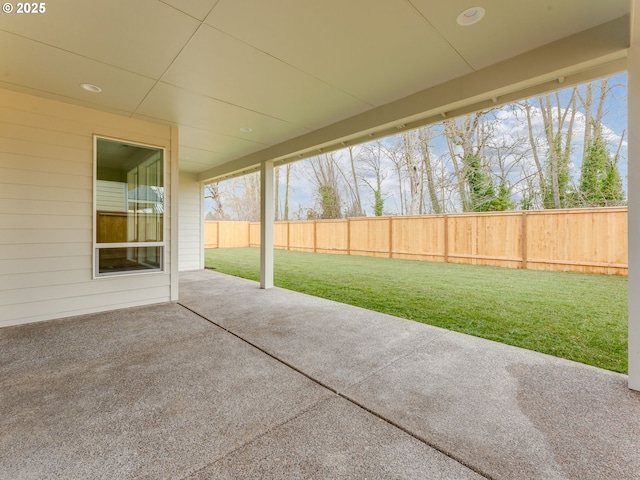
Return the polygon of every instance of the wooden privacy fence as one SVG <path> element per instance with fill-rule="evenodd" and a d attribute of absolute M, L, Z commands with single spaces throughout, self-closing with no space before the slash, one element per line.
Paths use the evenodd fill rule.
<path fill-rule="evenodd" d="M 310 252 L 372 256 L 543 270 L 567 271 L 620 275 L 627 275 L 627 207 L 612 207 L 610 208 L 524 211 L 414 216 L 364 217 L 330 220 L 276 222 L 274 226 L 274 243 L 276 248 Z M 255 247 L 260 245 L 260 223 L 221 221 L 206 221 L 205 226 L 205 248 Z"/>

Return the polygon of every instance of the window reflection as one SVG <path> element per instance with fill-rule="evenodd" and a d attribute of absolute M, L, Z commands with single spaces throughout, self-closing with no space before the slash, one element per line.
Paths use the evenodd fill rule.
<path fill-rule="evenodd" d="M 97 142 L 96 161 L 96 245 L 97 268 L 95 272 L 99 275 L 146 270 L 162 270 L 162 257 L 163 245 L 147 245 L 135 247 L 133 245 L 143 243 L 163 243 L 164 191 L 164 153 L 162 149 L 99 138 Z"/>

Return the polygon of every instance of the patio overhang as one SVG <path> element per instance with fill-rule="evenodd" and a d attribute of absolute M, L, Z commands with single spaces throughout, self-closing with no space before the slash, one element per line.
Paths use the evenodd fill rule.
<path fill-rule="evenodd" d="M 625 16 L 468 74 L 420 91 L 408 96 L 287 141 L 206 170 L 198 174 L 201 182 L 219 181 L 259 170 L 260 162 L 273 161 L 277 165 L 299 160 L 401 132 L 473 112 L 497 107 L 501 105 L 597 79 L 626 70 L 630 33 L 629 16 Z"/>
<path fill-rule="evenodd" d="M 247 3 L 230 0 L 161 1 L 96 0 L 90 4 L 78 1 L 46 6 L 42 13 L 0 15 L 0 56 L 2 63 L 0 87 L 25 93 L 178 127 L 180 172 L 196 176 L 201 183 L 258 167 L 262 161 L 286 162 L 413 127 L 500 104 L 623 70 L 630 41 L 630 1 L 585 2 L 581 0 L 565 0 L 561 3 L 492 1 L 480 22 L 462 27 L 455 19 L 469 5 L 431 0 L 391 0 L 342 2 L 330 0 L 312 8 L 303 3 L 280 0 Z M 83 90 L 79 84 L 92 84 L 102 89 L 101 93 Z"/>

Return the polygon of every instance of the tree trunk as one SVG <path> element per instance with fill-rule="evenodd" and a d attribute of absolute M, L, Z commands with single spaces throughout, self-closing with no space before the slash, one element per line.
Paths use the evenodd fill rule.
<path fill-rule="evenodd" d="M 419 130 L 419 136 L 423 163 L 426 179 L 428 195 L 433 213 L 439 214 L 443 213 L 443 209 L 441 205 L 437 194 L 437 190 L 434 177 L 433 167 L 431 162 L 429 145 L 430 139 L 430 131 L 428 126 Z"/>
<path fill-rule="evenodd" d="M 525 103 L 525 109 L 527 118 L 528 134 L 533 156 L 537 171 L 541 199 L 541 203 L 544 204 L 546 184 L 545 176 L 543 167 L 539 157 L 538 150 L 533 131 L 533 126 L 531 116 L 531 107 L 527 100 Z M 530 202 L 533 198 L 531 196 Z"/>
<path fill-rule="evenodd" d="M 287 221 L 289 220 L 289 202 L 290 180 L 290 176 L 291 164 L 287 162 L 286 166 L 285 177 L 285 188 L 284 211 L 284 220 Z"/>
<path fill-rule="evenodd" d="M 354 214 L 357 216 L 361 216 L 363 215 L 361 199 L 359 190 L 358 181 L 355 164 L 353 152 L 353 148 L 351 145 L 348 149 L 350 160 L 353 183 L 354 187 L 353 188 L 355 197 L 354 208 Z"/>
<path fill-rule="evenodd" d="M 418 215 L 420 202 L 419 189 L 420 183 L 419 170 L 415 160 L 415 140 L 413 132 L 407 132 L 402 134 L 404 145 L 405 166 L 409 182 L 409 188 L 410 200 L 409 215 Z"/>

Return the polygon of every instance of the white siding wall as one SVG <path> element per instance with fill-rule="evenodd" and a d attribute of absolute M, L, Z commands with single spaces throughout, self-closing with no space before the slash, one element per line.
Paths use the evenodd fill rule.
<path fill-rule="evenodd" d="M 202 208 L 203 196 L 202 187 L 195 175 L 190 174 L 180 173 L 180 180 L 179 225 L 179 267 L 180 271 L 203 269 L 203 215 Z"/>
<path fill-rule="evenodd" d="M 0 89 L 0 326 L 4 326 L 130 306 L 168 301 L 171 296 L 171 242 L 167 242 L 167 265 L 164 273 L 92 279 L 93 205 L 93 134 L 167 147 L 170 153 L 167 165 L 168 182 L 171 182 L 169 159 L 176 156 L 171 150 L 172 129 L 168 127 Z M 172 238 L 169 231 L 171 222 L 166 218 L 167 239 Z M 171 217 L 171 199 L 169 195 L 167 216 Z"/>

